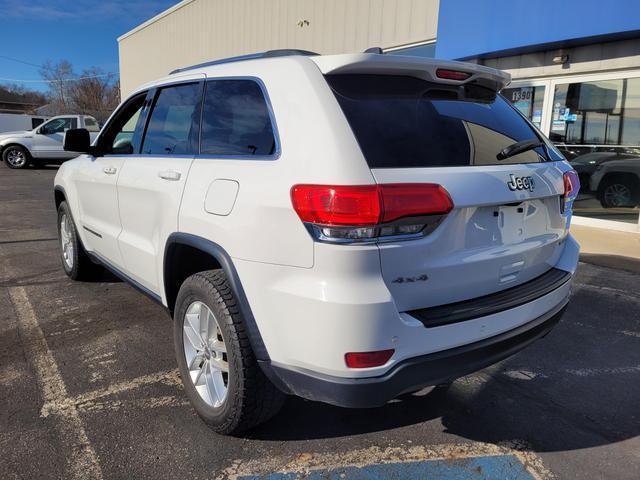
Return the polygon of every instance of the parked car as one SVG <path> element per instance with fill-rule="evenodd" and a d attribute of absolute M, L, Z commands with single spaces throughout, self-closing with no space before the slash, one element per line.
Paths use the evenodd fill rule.
<path fill-rule="evenodd" d="M 634 207 L 640 205 L 640 157 L 628 157 L 622 160 L 613 160 L 599 164 L 590 179 L 590 189 L 597 193 L 598 198 L 603 208 Z"/>
<path fill-rule="evenodd" d="M 95 139 L 100 129 L 95 118 L 85 115 L 60 115 L 52 118 L 32 130 L 26 131 L 7 132 L 0 134 L 0 156 L 8 168 L 17 169 L 25 168 L 30 164 L 57 163 L 76 157 L 77 153 L 63 150 L 63 140 L 65 132 L 70 129 L 83 128 L 90 132 L 90 138 Z"/>
<path fill-rule="evenodd" d="M 0 113 L 0 135 L 5 132 L 9 132 L 19 130 L 31 130 L 36 128 L 47 120 L 49 118 L 43 116 L 23 114 L 18 114 Z"/>
<path fill-rule="evenodd" d="M 576 173 L 553 146 L 498 92 L 510 79 L 504 72 L 473 64 L 369 53 L 323 56 L 287 51 L 253 55 L 183 69 L 134 91 L 113 114 L 92 146 L 86 130 L 68 130 L 64 148 L 85 153 L 61 166 L 54 183 L 63 270 L 74 280 L 92 275 L 96 264 L 103 265 L 161 304 L 173 315 L 176 357 L 186 394 L 199 415 L 219 433 L 234 433 L 261 423 L 279 411 L 285 393 L 345 407 L 376 407 L 404 393 L 447 382 L 505 358 L 548 333 L 565 311 L 580 249 L 569 233 L 572 205 L 579 187 Z"/>

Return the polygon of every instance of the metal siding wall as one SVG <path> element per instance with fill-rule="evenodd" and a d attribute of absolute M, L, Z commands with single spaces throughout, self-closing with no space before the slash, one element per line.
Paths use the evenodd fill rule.
<path fill-rule="evenodd" d="M 119 40 L 121 87 L 123 96 L 139 85 L 165 75 L 174 68 L 225 57 L 279 48 L 299 48 L 326 54 L 361 51 L 372 46 L 388 47 L 436 38 L 439 0 L 194 0 L 165 16 Z M 310 26 L 298 27 L 297 22 L 305 19 L 310 22 Z"/>

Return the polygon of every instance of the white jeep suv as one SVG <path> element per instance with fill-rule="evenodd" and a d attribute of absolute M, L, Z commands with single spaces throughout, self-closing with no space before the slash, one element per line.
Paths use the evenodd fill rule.
<path fill-rule="evenodd" d="M 548 140 L 497 92 L 510 81 L 505 73 L 478 65 L 371 53 L 321 56 L 307 52 L 275 51 L 184 68 L 134 91 L 113 114 L 91 147 L 88 133 L 80 129 L 66 132 L 65 148 L 85 153 L 62 166 L 54 181 L 63 268 L 73 280 L 90 274 L 100 263 L 167 308 L 173 316 L 176 357 L 185 391 L 199 415 L 219 433 L 234 433 L 251 427 L 275 415 L 286 393 L 345 407 L 377 407 L 405 392 L 447 382 L 501 360 L 548 333 L 559 320 L 567 303 L 580 249 L 569 233 L 572 204 L 579 186 L 576 174 Z"/>

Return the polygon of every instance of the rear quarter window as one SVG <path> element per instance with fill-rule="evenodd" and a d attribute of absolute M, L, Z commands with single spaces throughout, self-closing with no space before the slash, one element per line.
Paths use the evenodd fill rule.
<path fill-rule="evenodd" d="M 529 163 L 546 162 L 546 153 L 542 147 L 500 161 L 495 156 L 505 147 L 522 140 L 539 139 L 538 135 L 520 114 L 502 97 L 486 87 L 472 84 L 453 86 L 430 82 L 413 77 L 389 75 L 359 75 L 328 75 L 326 78 L 336 97 L 371 168 L 407 168 Z"/>

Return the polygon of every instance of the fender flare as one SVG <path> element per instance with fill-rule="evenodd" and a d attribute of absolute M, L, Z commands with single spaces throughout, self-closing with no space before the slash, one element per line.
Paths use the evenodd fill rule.
<path fill-rule="evenodd" d="M 163 276 L 166 296 L 166 287 L 169 278 L 171 278 L 170 264 L 166 261 L 172 245 L 179 244 L 189 246 L 204 252 L 215 258 L 220 265 L 226 276 L 244 318 L 247 330 L 247 334 L 255 356 L 257 360 L 265 361 L 269 361 L 270 359 L 240 280 L 239 276 L 230 256 L 223 247 L 205 238 L 186 233 L 177 232 L 170 235 L 167 240 L 165 247 L 163 263 Z"/>

